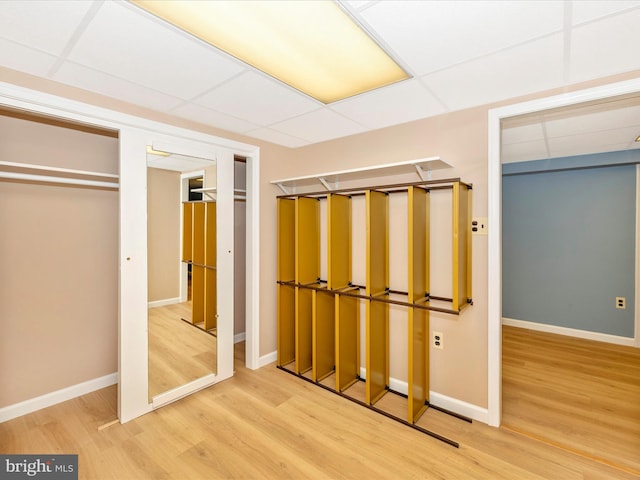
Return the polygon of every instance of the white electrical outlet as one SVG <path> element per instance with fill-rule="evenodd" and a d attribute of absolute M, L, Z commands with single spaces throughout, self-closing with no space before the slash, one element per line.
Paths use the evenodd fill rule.
<path fill-rule="evenodd" d="M 432 344 L 434 348 L 439 349 L 443 349 L 443 336 L 442 332 L 438 332 L 434 331 L 432 333 Z"/>
<path fill-rule="evenodd" d="M 626 309 L 626 298 L 624 297 L 616 297 L 616 308 L 619 309 Z"/>
<path fill-rule="evenodd" d="M 488 235 L 488 217 L 473 217 L 471 227 L 473 235 Z"/>

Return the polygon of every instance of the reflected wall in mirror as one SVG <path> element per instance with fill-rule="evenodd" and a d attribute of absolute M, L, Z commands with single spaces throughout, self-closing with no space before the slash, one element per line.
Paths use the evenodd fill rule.
<path fill-rule="evenodd" d="M 216 315 L 216 255 L 215 162 L 172 154 L 168 155 L 148 154 L 147 194 L 148 202 L 148 277 L 149 402 L 156 396 L 216 372 L 217 360 Z"/>

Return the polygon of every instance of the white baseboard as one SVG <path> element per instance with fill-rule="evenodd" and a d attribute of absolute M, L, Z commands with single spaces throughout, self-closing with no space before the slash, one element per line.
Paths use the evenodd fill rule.
<path fill-rule="evenodd" d="M 429 401 L 434 405 L 483 423 L 488 423 L 488 409 L 472 404 L 432 391 L 429 391 Z M 391 377 L 389 380 L 389 388 L 399 393 L 406 395 L 408 394 L 408 382 Z M 361 366 L 360 373 L 360 378 L 366 379 L 366 370 Z"/>
<path fill-rule="evenodd" d="M 242 332 L 238 334 L 235 334 L 234 337 L 234 344 L 242 342 L 246 340 L 246 332 Z"/>
<path fill-rule="evenodd" d="M 503 317 L 502 322 L 503 325 L 511 326 L 543 332 L 557 334 L 579 338 L 627 346 L 635 346 L 636 342 L 634 338 L 630 338 L 595 332 L 581 330 L 564 327 L 514 319 Z"/>
<path fill-rule="evenodd" d="M 472 404 L 432 391 L 430 391 L 430 396 L 429 401 L 434 405 L 467 417 L 473 420 L 488 424 L 488 410 L 489 409 Z"/>
<path fill-rule="evenodd" d="M 0 423 L 22 416 L 27 414 L 95 391 L 118 383 L 118 373 L 113 373 L 108 375 L 81 383 L 15 404 L 0 408 Z"/>
<path fill-rule="evenodd" d="M 176 298 L 172 298 L 148 302 L 148 308 L 153 308 L 180 303 L 181 303 L 181 301 L 180 297 L 174 297 Z"/>
<path fill-rule="evenodd" d="M 260 357 L 259 360 L 259 364 L 258 368 L 265 366 L 274 362 L 277 361 L 277 351 L 273 351 L 273 352 L 267 354 Z"/>

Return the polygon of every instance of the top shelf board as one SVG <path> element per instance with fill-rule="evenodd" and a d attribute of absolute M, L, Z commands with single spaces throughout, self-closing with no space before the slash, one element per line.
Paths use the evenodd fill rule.
<path fill-rule="evenodd" d="M 321 174 L 303 176 L 270 181 L 270 183 L 276 185 L 286 194 L 295 193 L 299 188 L 312 187 L 321 184 L 329 191 L 336 189 L 340 182 L 344 182 L 399 175 L 414 173 L 418 175 L 420 180 L 425 180 L 430 179 L 430 171 L 437 170 L 453 167 L 437 157 L 429 157 L 401 162 L 325 173 Z"/>

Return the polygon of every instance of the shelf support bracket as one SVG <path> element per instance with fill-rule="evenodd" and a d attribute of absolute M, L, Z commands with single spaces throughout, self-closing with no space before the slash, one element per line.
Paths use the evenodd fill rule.
<path fill-rule="evenodd" d="M 319 182 L 320 181 L 327 191 L 332 191 L 333 189 L 325 179 L 324 177 L 318 177 Z"/>
<path fill-rule="evenodd" d="M 288 195 L 292 192 L 289 192 L 287 188 L 281 183 L 276 183 L 276 184 L 281 190 L 285 195 Z"/>
<path fill-rule="evenodd" d="M 432 179 L 432 171 L 430 168 L 425 172 L 423 168 L 420 165 L 416 164 L 414 166 L 419 177 L 420 177 L 421 181 L 427 181 Z"/>

